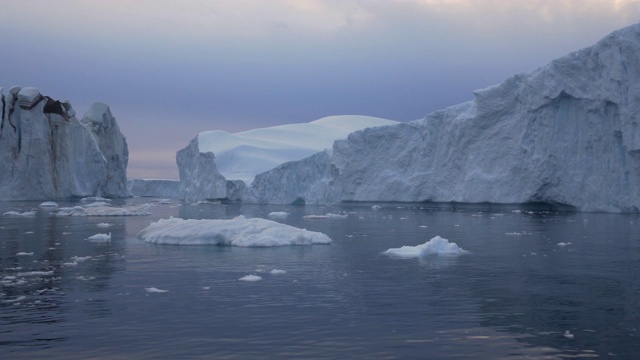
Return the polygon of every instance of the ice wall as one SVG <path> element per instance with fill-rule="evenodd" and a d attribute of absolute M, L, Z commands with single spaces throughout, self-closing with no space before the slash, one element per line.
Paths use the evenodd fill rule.
<path fill-rule="evenodd" d="M 78 120 L 69 102 L 62 102 L 42 95 L 38 89 L 29 87 L 13 87 L 6 93 L 0 88 L 1 119 L 0 124 L 0 200 L 48 199 L 99 195 L 109 197 L 120 197 L 129 195 L 126 189 L 126 168 L 128 160 L 127 144 L 107 106 L 103 104 L 95 104 L 82 121 Z"/>
<path fill-rule="evenodd" d="M 259 193 L 258 200 L 265 203 L 289 203 L 292 199 L 305 198 L 313 187 L 313 194 L 326 194 L 313 199 L 317 203 L 344 201 L 415 201 L 518 203 L 541 202 L 569 205 L 583 211 L 636 212 L 640 209 L 640 133 L 637 126 L 640 116 L 640 23 L 614 32 L 593 46 L 570 54 L 528 74 L 517 75 L 496 86 L 475 92 L 473 101 L 438 111 L 416 122 L 362 130 L 334 143 L 333 154 L 326 158 L 325 168 L 333 169 L 325 176 L 309 177 L 309 159 L 287 164 L 286 169 L 278 168 L 264 175 L 249 192 Z"/>

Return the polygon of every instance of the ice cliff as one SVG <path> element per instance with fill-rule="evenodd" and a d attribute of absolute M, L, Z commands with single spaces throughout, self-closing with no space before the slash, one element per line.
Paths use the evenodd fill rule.
<path fill-rule="evenodd" d="M 246 186 L 253 181 L 256 175 L 262 173 L 288 161 L 299 160 L 331 147 L 335 140 L 345 138 L 351 132 L 369 127 L 394 124 L 398 122 L 374 117 L 353 115 L 327 117 L 308 123 L 291 124 L 257 129 L 232 134 L 222 131 L 209 131 L 201 133 L 191 141 L 189 145 L 177 153 L 176 158 L 180 174 L 180 197 L 189 202 L 207 199 L 216 199 L 239 200 L 245 198 Z"/>
<path fill-rule="evenodd" d="M 0 200 L 20 200 L 80 197 L 99 195 L 109 197 L 119 197 L 128 196 L 126 185 L 126 168 L 128 160 L 128 151 L 126 141 L 107 105 L 95 102 L 80 121 L 77 117 L 69 102 L 55 100 L 47 96 L 43 96 L 38 89 L 30 87 L 12 87 L 6 95 L 0 87 L 0 105 L 1 109 L 0 130 Z"/>
<path fill-rule="evenodd" d="M 418 121 L 362 130 L 334 143 L 332 152 L 320 153 L 299 161 L 290 162 L 257 176 L 243 198 L 245 202 L 282 204 L 291 203 L 331 203 L 343 201 L 463 202 L 517 203 L 540 202 L 570 206 L 581 211 L 638 212 L 640 208 L 640 65 L 640 23 L 612 33 L 594 45 L 570 54 L 530 73 L 517 75 L 496 86 L 474 92 L 472 101 L 435 112 Z"/>
<path fill-rule="evenodd" d="M 159 179 L 132 179 L 127 181 L 127 189 L 133 196 L 150 197 L 179 197 L 179 181 L 175 180 Z"/>

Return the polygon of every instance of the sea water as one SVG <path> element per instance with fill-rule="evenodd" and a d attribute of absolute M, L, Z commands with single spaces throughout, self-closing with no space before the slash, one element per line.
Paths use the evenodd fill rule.
<path fill-rule="evenodd" d="M 243 359 L 322 358 L 483 359 L 528 357 L 537 358 L 635 358 L 640 349 L 640 216 L 625 214 L 596 214 L 552 211 L 542 208 L 416 204 L 349 204 L 327 207 L 301 206 L 274 206 L 162 203 L 140 198 L 117 202 L 117 206 L 152 202 L 150 217 L 61 217 L 33 202 L 0 202 L 0 212 L 37 210 L 33 217 L 0 217 L 0 359 L 168 358 L 212 358 Z M 240 215 L 267 218 L 270 212 L 287 212 L 276 221 L 326 234 L 334 240 L 331 245 L 249 248 L 214 246 L 152 245 L 139 240 L 135 235 L 153 221 L 171 216 L 198 219 L 229 219 Z M 459 256 L 432 255 L 408 259 L 390 257 L 383 254 L 388 249 L 422 244 L 439 235 L 467 251 Z M 111 233 L 109 241 L 88 241 L 89 236 Z M 349 216 L 311 216 L 331 213 Z"/>

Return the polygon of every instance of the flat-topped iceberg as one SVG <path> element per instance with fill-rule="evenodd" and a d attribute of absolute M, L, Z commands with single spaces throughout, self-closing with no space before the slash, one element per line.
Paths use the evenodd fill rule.
<path fill-rule="evenodd" d="M 269 247 L 295 245 L 329 244 L 332 240 L 324 233 L 310 231 L 279 223 L 274 221 L 258 218 L 249 219 L 241 216 L 228 220 L 188 220 L 177 218 L 162 219 L 153 223 L 139 233 L 138 237 L 146 242 L 158 244 L 187 245 L 221 245 L 245 247 Z"/>

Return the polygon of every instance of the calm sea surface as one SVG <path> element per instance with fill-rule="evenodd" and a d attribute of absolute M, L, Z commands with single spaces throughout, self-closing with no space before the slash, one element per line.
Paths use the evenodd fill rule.
<path fill-rule="evenodd" d="M 58 217 L 38 207 L 39 202 L 0 203 L 0 212 L 39 209 L 34 218 L 0 217 L 0 359 L 174 358 L 257 359 L 336 359 L 349 358 L 378 359 L 606 358 L 633 359 L 640 354 L 640 215 L 568 213 L 498 207 L 437 208 L 426 204 L 385 204 L 377 211 L 368 204 L 319 207 L 224 205 L 182 205 L 176 201 L 151 208 L 151 217 Z M 254 248 L 151 245 L 136 238 L 138 231 L 159 218 L 229 219 L 239 215 L 266 218 L 272 210 L 291 213 L 282 223 L 325 233 L 334 240 L 331 245 Z M 422 244 L 438 234 L 470 252 L 458 257 L 435 256 L 419 259 L 396 259 L 380 254 L 389 248 Z M 303 215 L 348 212 L 347 219 L 303 219 Z M 111 232 L 111 243 L 95 243 L 86 240 L 90 235 Z M 249 273 L 261 276 L 262 281 L 248 282 L 238 280 Z M 139 204 L 155 200 L 137 198 L 118 203 Z M 112 225 L 108 230 L 95 226 L 103 221 Z M 273 269 L 285 270 L 285 274 L 271 275 Z M 167 292 L 147 292 L 145 288 L 156 288 Z M 563 336 L 568 329 L 573 338 Z"/>

